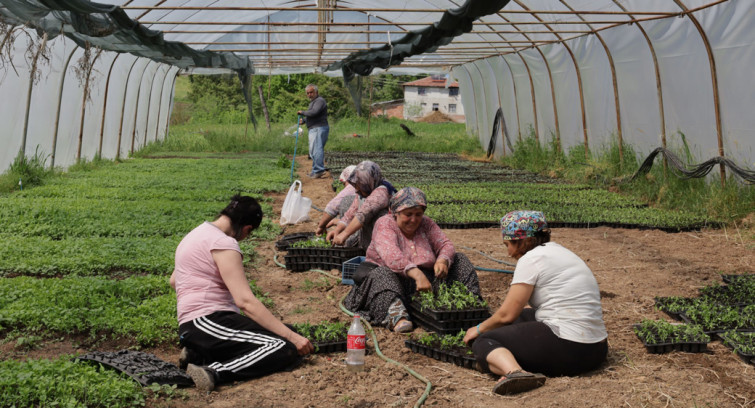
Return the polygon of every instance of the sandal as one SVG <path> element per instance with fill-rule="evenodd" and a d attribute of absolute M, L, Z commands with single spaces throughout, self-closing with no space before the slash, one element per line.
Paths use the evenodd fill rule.
<path fill-rule="evenodd" d="M 405 333 L 409 332 L 413 330 L 413 323 L 410 321 L 406 320 L 402 320 L 395 325 L 397 326 L 394 326 L 393 331 L 397 333 Z"/>
<path fill-rule="evenodd" d="M 521 370 L 516 370 L 504 375 L 500 381 L 496 383 L 492 390 L 495 394 L 504 395 L 514 394 L 531 390 L 544 385 L 546 378 L 544 375 L 536 373 L 531 373 Z"/>

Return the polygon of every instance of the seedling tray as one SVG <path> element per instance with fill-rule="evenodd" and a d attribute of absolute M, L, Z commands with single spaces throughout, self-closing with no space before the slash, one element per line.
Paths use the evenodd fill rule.
<path fill-rule="evenodd" d="M 331 342 L 313 342 L 316 351 L 314 352 L 317 354 L 321 354 L 341 352 L 345 352 L 347 349 L 347 340 Z"/>
<path fill-rule="evenodd" d="M 470 355 L 463 355 L 460 353 L 448 350 L 444 350 L 427 346 L 411 340 L 406 340 L 405 345 L 413 352 L 421 354 L 437 360 L 453 364 L 464 368 L 475 369 L 476 361 L 474 357 Z"/>
<path fill-rule="evenodd" d="M 746 363 L 755 365 L 755 354 L 751 354 L 745 353 L 739 351 L 736 346 L 736 342 L 728 337 L 725 333 L 721 333 L 719 336 L 723 343 L 732 349 L 736 355 Z"/>
<path fill-rule="evenodd" d="M 664 309 L 665 303 L 666 305 L 665 300 L 669 298 L 667 297 L 656 297 L 655 300 L 655 307 L 662 311 L 674 320 L 681 321 L 683 320 L 680 312 L 672 312 Z M 693 300 L 693 298 L 689 298 L 687 299 Z"/>
<path fill-rule="evenodd" d="M 284 258 L 287 269 L 298 272 L 314 269 L 326 269 L 324 270 L 336 269 L 340 270 L 343 263 L 355 257 L 365 255 L 365 250 L 360 248 L 290 248 Z"/>
<path fill-rule="evenodd" d="M 707 351 L 707 342 L 677 342 L 659 343 L 649 344 L 640 338 L 649 353 L 656 354 L 661 354 L 676 351 L 695 353 L 703 352 Z M 635 328 L 641 325 L 634 325 Z"/>
<path fill-rule="evenodd" d="M 437 321 L 464 320 L 483 319 L 479 321 L 487 319 L 491 315 L 488 309 L 484 307 L 456 310 L 437 310 L 425 308 L 423 311 L 421 305 L 417 300 L 412 300 L 410 304 L 410 312 L 422 314 L 428 318 Z"/>
<path fill-rule="evenodd" d="M 755 327 L 724 327 L 711 330 L 704 330 L 704 333 L 708 334 L 713 339 L 716 337 L 720 337 L 721 334 L 727 331 L 734 330 L 739 331 L 743 331 L 748 332 L 755 331 Z M 682 313 L 681 316 L 683 321 L 688 324 L 699 324 L 686 315 L 687 314 Z"/>
<path fill-rule="evenodd" d="M 142 352 L 127 350 L 123 350 L 116 352 L 93 352 L 76 357 L 73 361 L 81 361 L 98 364 L 123 372 L 138 382 L 143 386 L 148 386 L 154 383 L 162 385 L 176 385 L 180 387 L 186 387 L 194 385 L 192 379 L 183 371 L 173 364 L 169 363 L 158 358 L 154 355 Z"/>
<path fill-rule="evenodd" d="M 413 320 L 426 330 L 435 332 L 442 335 L 449 334 L 456 334 L 461 330 L 465 330 L 478 324 L 487 319 L 484 317 L 474 319 L 452 320 L 446 320 L 442 321 L 436 320 L 420 312 L 411 313 Z"/>
<path fill-rule="evenodd" d="M 726 284 L 730 284 L 736 280 L 739 279 L 750 279 L 755 280 L 755 274 L 730 274 L 726 275 L 721 275 L 722 279 Z"/>
<path fill-rule="evenodd" d="M 278 251 L 285 251 L 289 250 L 291 244 L 296 242 L 308 240 L 315 235 L 313 232 L 304 232 L 300 233 L 296 233 L 286 235 L 276 242 L 275 246 Z"/>

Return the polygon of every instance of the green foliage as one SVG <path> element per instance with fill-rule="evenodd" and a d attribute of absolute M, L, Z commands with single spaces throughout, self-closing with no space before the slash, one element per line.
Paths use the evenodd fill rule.
<path fill-rule="evenodd" d="M 240 81 L 236 75 L 189 75 L 190 87 L 186 98 L 193 103 L 193 113 L 191 117 L 191 123 L 204 123 L 208 122 L 228 124 L 232 123 L 239 124 L 245 123 L 247 118 L 247 106 L 242 93 Z"/>
<path fill-rule="evenodd" d="M 748 355 L 755 355 L 755 332 L 748 332 L 728 331 L 722 336 L 726 342 L 728 344 L 737 352 Z"/>
<path fill-rule="evenodd" d="M 600 188 L 609 188 L 656 207 L 667 209 L 680 210 L 713 220 L 735 221 L 745 217 L 755 208 L 755 190 L 732 177 L 728 179 L 724 188 L 716 177 L 704 179 L 681 179 L 669 171 L 664 169 L 661 158 L 657 158 L 654 166 L 648 174 L 629 183 L 618 182 L 636 172 L 644 157 L 628 144 L 623 145 L 623 161 L 620 155 L 619 143 L 614 139 L 612 143 L 592 149 L 586 159 L 584 146 L 574 146 L 564 155 L 552 142 L 544 147 L 535 140 L 533 130 L 529 136 L 516 143 L 514 153 L 501 159 L 502 163 L 511 167 L 525 169 L 550 176 L 563 178 L 578 183 L 588 183 Z M 669 146 L 680 145 L 671 149 L 680 152 L 679 156 L 688 164 L 696 164 L 701 162 L 690 150 L 683 134 L 679 133 L 679 142 L 670 136 Z"/>
<path fill-rule="evenodd" d="M 69 355 L 55 360 L 36 360 L 16 361 L 12 360 L 0 361 L 0 407 L 58 407 L 93 408 L 140 407 L 145 405 L 145 398 L 140 385 L 128 377 L 111 369 L 84 363 L 71 362 Z"/>
<path fill-rule="evenodd" d="M 470 292 L 466 286 L 460 282 L 456 281 L 449 285 L 442 281 L 438 286 L 437 293 L 427 291 L 419 292 L 414 295 L 419 302 L 423 311 L 427 309 L 434 310 L 458 310 L 480 308 L 487 307 L 487 302 Z"/>
<path fill-rule="evenodd" d="M 320 236 L 314 236 L 307 240 L 298 241 L 291 244 L 290 245 L 291 248 L 330 248 L 333 246 L 332 242 L 326 240 L 325 234 Z"/>
<path fill-rule="evenodd" d="M 458 333 L 441 335 L 436 333 L 426 333 L 419 335 L 413 335 L 418 343 L 428 347 L 438 348 L 442 350 L 451 351 L 456 351 L 459 349 L 466 350 L 466 355 L 472 355 L 473 353 L 463 340 L 466 334 L 466 330 L 460 330 Z"/>
<path fill-rule="evenodd" d="M 26 156 L 20 153 L 16 157 L 6 172 L 0 175 L 0 193 L 13 191 L 31 187 L 42 184 L 45 180 L 51 177 L 54 173 L 52 170 L 45 167 L 46 162 L 49 156 L 40 151 L 38 145 L 33 156 Z"/>
<path fill-rule="evenodd" d="M 304 337 L 308 338 L 310 341 L 319 343 L 344 341 L 346 338 L 348 330 L 348 324 L 341 322 L 333 322 L 323 321 L 315 324 L 305 323 L 296 323 L 292 325 L 295 331 Z"/>

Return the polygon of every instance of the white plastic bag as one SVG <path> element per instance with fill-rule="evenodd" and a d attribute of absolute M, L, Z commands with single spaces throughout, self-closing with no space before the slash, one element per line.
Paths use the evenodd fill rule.
<path fill-rule="evenodd" d="M 301 181 L 297 180 L 291 185 L 281 210 L 280 225 L 295 224 L 309 220 L 309 213 L 312 203 L 311 198 L 303 197 L 301 193 Z"/>

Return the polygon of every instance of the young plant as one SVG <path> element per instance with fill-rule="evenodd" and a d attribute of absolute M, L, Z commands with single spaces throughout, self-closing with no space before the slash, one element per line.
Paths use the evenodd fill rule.
<path fill-rule="evenodd" d="M 423 311 L 428 309 L 433 310 L 458 310 L 487 307 L 487 302 L 470 292 L 468 288 L 460 282 L 456 281 L 449 285 L 442 282 L 438 285 L 437 293 L 429 292 L 420 292 L 414 295 L 414 299 L 420 303 L 421 309 Z"/>

